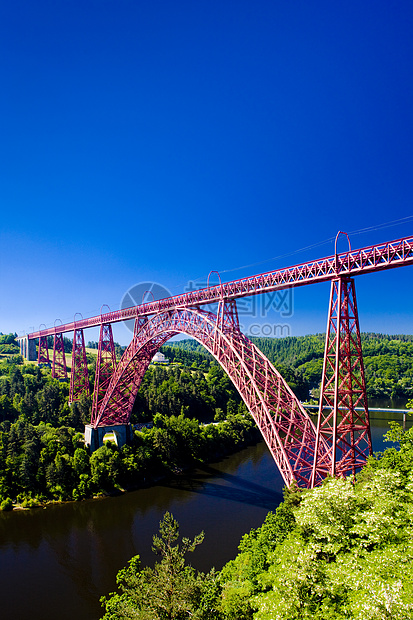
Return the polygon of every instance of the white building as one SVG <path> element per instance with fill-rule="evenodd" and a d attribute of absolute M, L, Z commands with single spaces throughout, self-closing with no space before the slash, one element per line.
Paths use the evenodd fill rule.
<path fill-rule="evenodd" d="M 153 357 L 152 359 L 152 363 L 158 363 L 165 364 L 169 364 L 169 359 L 165 357 L 165 356 L 162 352 L 158 351 Z"/>

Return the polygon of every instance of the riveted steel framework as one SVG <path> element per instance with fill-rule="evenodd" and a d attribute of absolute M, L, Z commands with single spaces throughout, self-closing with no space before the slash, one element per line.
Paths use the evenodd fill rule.
<path fill-rule="evenodd" d="M 39 340 L 38 349 L 38 364 L 50 364 L 49 356 L 48 343 L 48 337 L 46 336 L 40 336 Z"/>
<path fill-rule="evenodd" d="M 104 324 L 133 319 L 139 316 L 148 316 L 161 311 L 184 306 L 189 307 L 217 303 L 222 299 L 230 300 L 309 284 L 330 281 L 340 276 L 348 277 L 401 267 L 413 264 L 413 236 L 399 239 L 338 254 L 301 264 L 201 289 L 183 294 L 141 304 L 133 307 L 107 313 L 56 327 L 34 332 L 28 335 L 29 339 L 38 338 L 42 335 L 71 332 L 78 328 L 86 328 Z"/>
<path fill-rule="evenodd" d="M 316 437 L 316 428 L 307 413 L 277 370 L 250 340 L 240 332 L 235 302 L 227 303 L 221 300 L 217 315 L 194 308 L 179 308 L 158 314 L 151 318 L 137 318 L 133 340 L 124 354 L 113 375 L 94 423 L 94 427 L 127 423 L 143 376 L 154 354 L 169 338 L 178 333 L 184 333 L 197 339 L 215 357 L 234 383 L 260 430 L 287 485 L 295 481 L 302 487 L 310 487 Z M 321 454 L 328 448 L 322 438 L 318 448 Z"/>
<path fill-rule="evenodd" d="M 356 302 L 352 276 L 390 269 L 413 264 L 413 236 L 338 254 L 286 268 L 218 285 L 112 312 L 28 334 L 29 339 L 54 335 L 53 376 L 66 377 L 66 370 L 62 334 L 98 325 L 102 328 L 116 322 L 136 318 L 134 337 L 114 373 L 115 360 L 111 353 L 112 365 L 99 361 L 95 385 L 92 426 L 127 423 L 143 375 L 156 351 L 174 334 L 182 332 L 196 338 L 215 356 L 233 381 L 256 421 L 288 485 L 295 479 L 303 487 L 316 484 L 327 474 L 342 475 L 355 472 L 371 449 Z M 333 281 L 333 285 L 326 345 L 318 432 L 277 371 L 240 331 L 236 317 L 235 299 L 324 281 Z M 202 305 L 218 303 L 217 315 L 201 310 Z M 100 347 L 111 340 L 111 336 L 104 337 L 101 330 Z M 360 404 L 364 413 L 358 414 L 354 408 Z"/>
<path fill-rule="evenodd" d="M 372 453 L 369 418 L 361 343 L 354 279 L 342 277 L 332 281 L 320 398 L 317 431 L 317 443 L 323 438 L 329 447 L 327 451 L 323 448 L 322 453 L 316 449 L 313 471 L 313 483 L 327 475 L 338 476 L 354 475 L 364 464 L 367 455 Z"/>
<path fill-rule="evenodd" d="M 64 347 L 63 333 L 55 333 L 54 338 L 53 358 L 52 371 L 52 377 L 60 379 L 67 379 L 67 372 Z"/>
<path fill-rule="evenodd" d="M 72 353 L 72 361 L 69 396 L 69 402 L 75 402 L 80 400 L 82 393 L 86 393 L 89 397 L 90 391 L 87 362 L 85 345 L 83 329 L 76 329 L 74 333 Z"/>
<path fill-rule="evenodd" d="M 101 327 L 99 340 L 95 379 L 92 408 L 91 420 L 91 424 L 94 425 L 97 418 L 100 407 L 116 365 L 116 357 L 113 338 L 112 329 L 110 324 L 103 324 Z"/>

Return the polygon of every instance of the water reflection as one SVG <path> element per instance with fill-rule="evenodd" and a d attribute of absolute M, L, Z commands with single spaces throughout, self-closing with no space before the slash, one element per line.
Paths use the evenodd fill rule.
<path fill-rule="evenodd" d="M 202 466 L 189 476 L 184 475 L 168 481 L 163 485 L 170 488 L 217 497 L 229 501 L 248 504 L 252 506 L 261 507 L 268 511 L 275 509 L 282 500 L 282 493 L 278 492 L 235 475 L 223 472 L 212 466 Z M 222 481 L 228 482 L 228 485 L 223 485 Z M 211 477 L 214 477 L 214 482 L 210 482 Z"/>

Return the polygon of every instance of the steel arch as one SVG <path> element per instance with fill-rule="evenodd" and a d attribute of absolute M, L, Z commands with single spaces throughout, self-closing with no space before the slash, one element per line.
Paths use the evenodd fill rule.
<path fill-rule="evenodd" d="M 281 375 L 255 345 L 239 330 L 235 302 L 220 301 L 217 315 L 197 308 L 177 308 L 161 312 L 149 318 L 137 318 L 133 339 L 113 374 L 105 396 L 95 418 L 91 422 L 94 427 L 128 423 L 133 405 L 142 379 L 154 354 L 165 342 L 178 333 L 183 333 L 196 339 L 214 356 L 233 382 L 261 432 L 286 484 L 290 486 L 294 481 L 301 487 L 310 487 L 316 440 L 316 429 L 311 419 Z M 322 438 L 318 449 L 323 453 L 327 450 Z"/>

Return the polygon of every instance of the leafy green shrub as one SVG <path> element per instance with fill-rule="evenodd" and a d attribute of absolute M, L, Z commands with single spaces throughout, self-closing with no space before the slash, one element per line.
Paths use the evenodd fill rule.
<path fill-rule="evenodd" d="M 3 511 L 11 511 L 13 508 L 13 504 L 11 499 L 9 498 L 7 498 L 3 500 L 0 505 L 0 509 Z"/>

